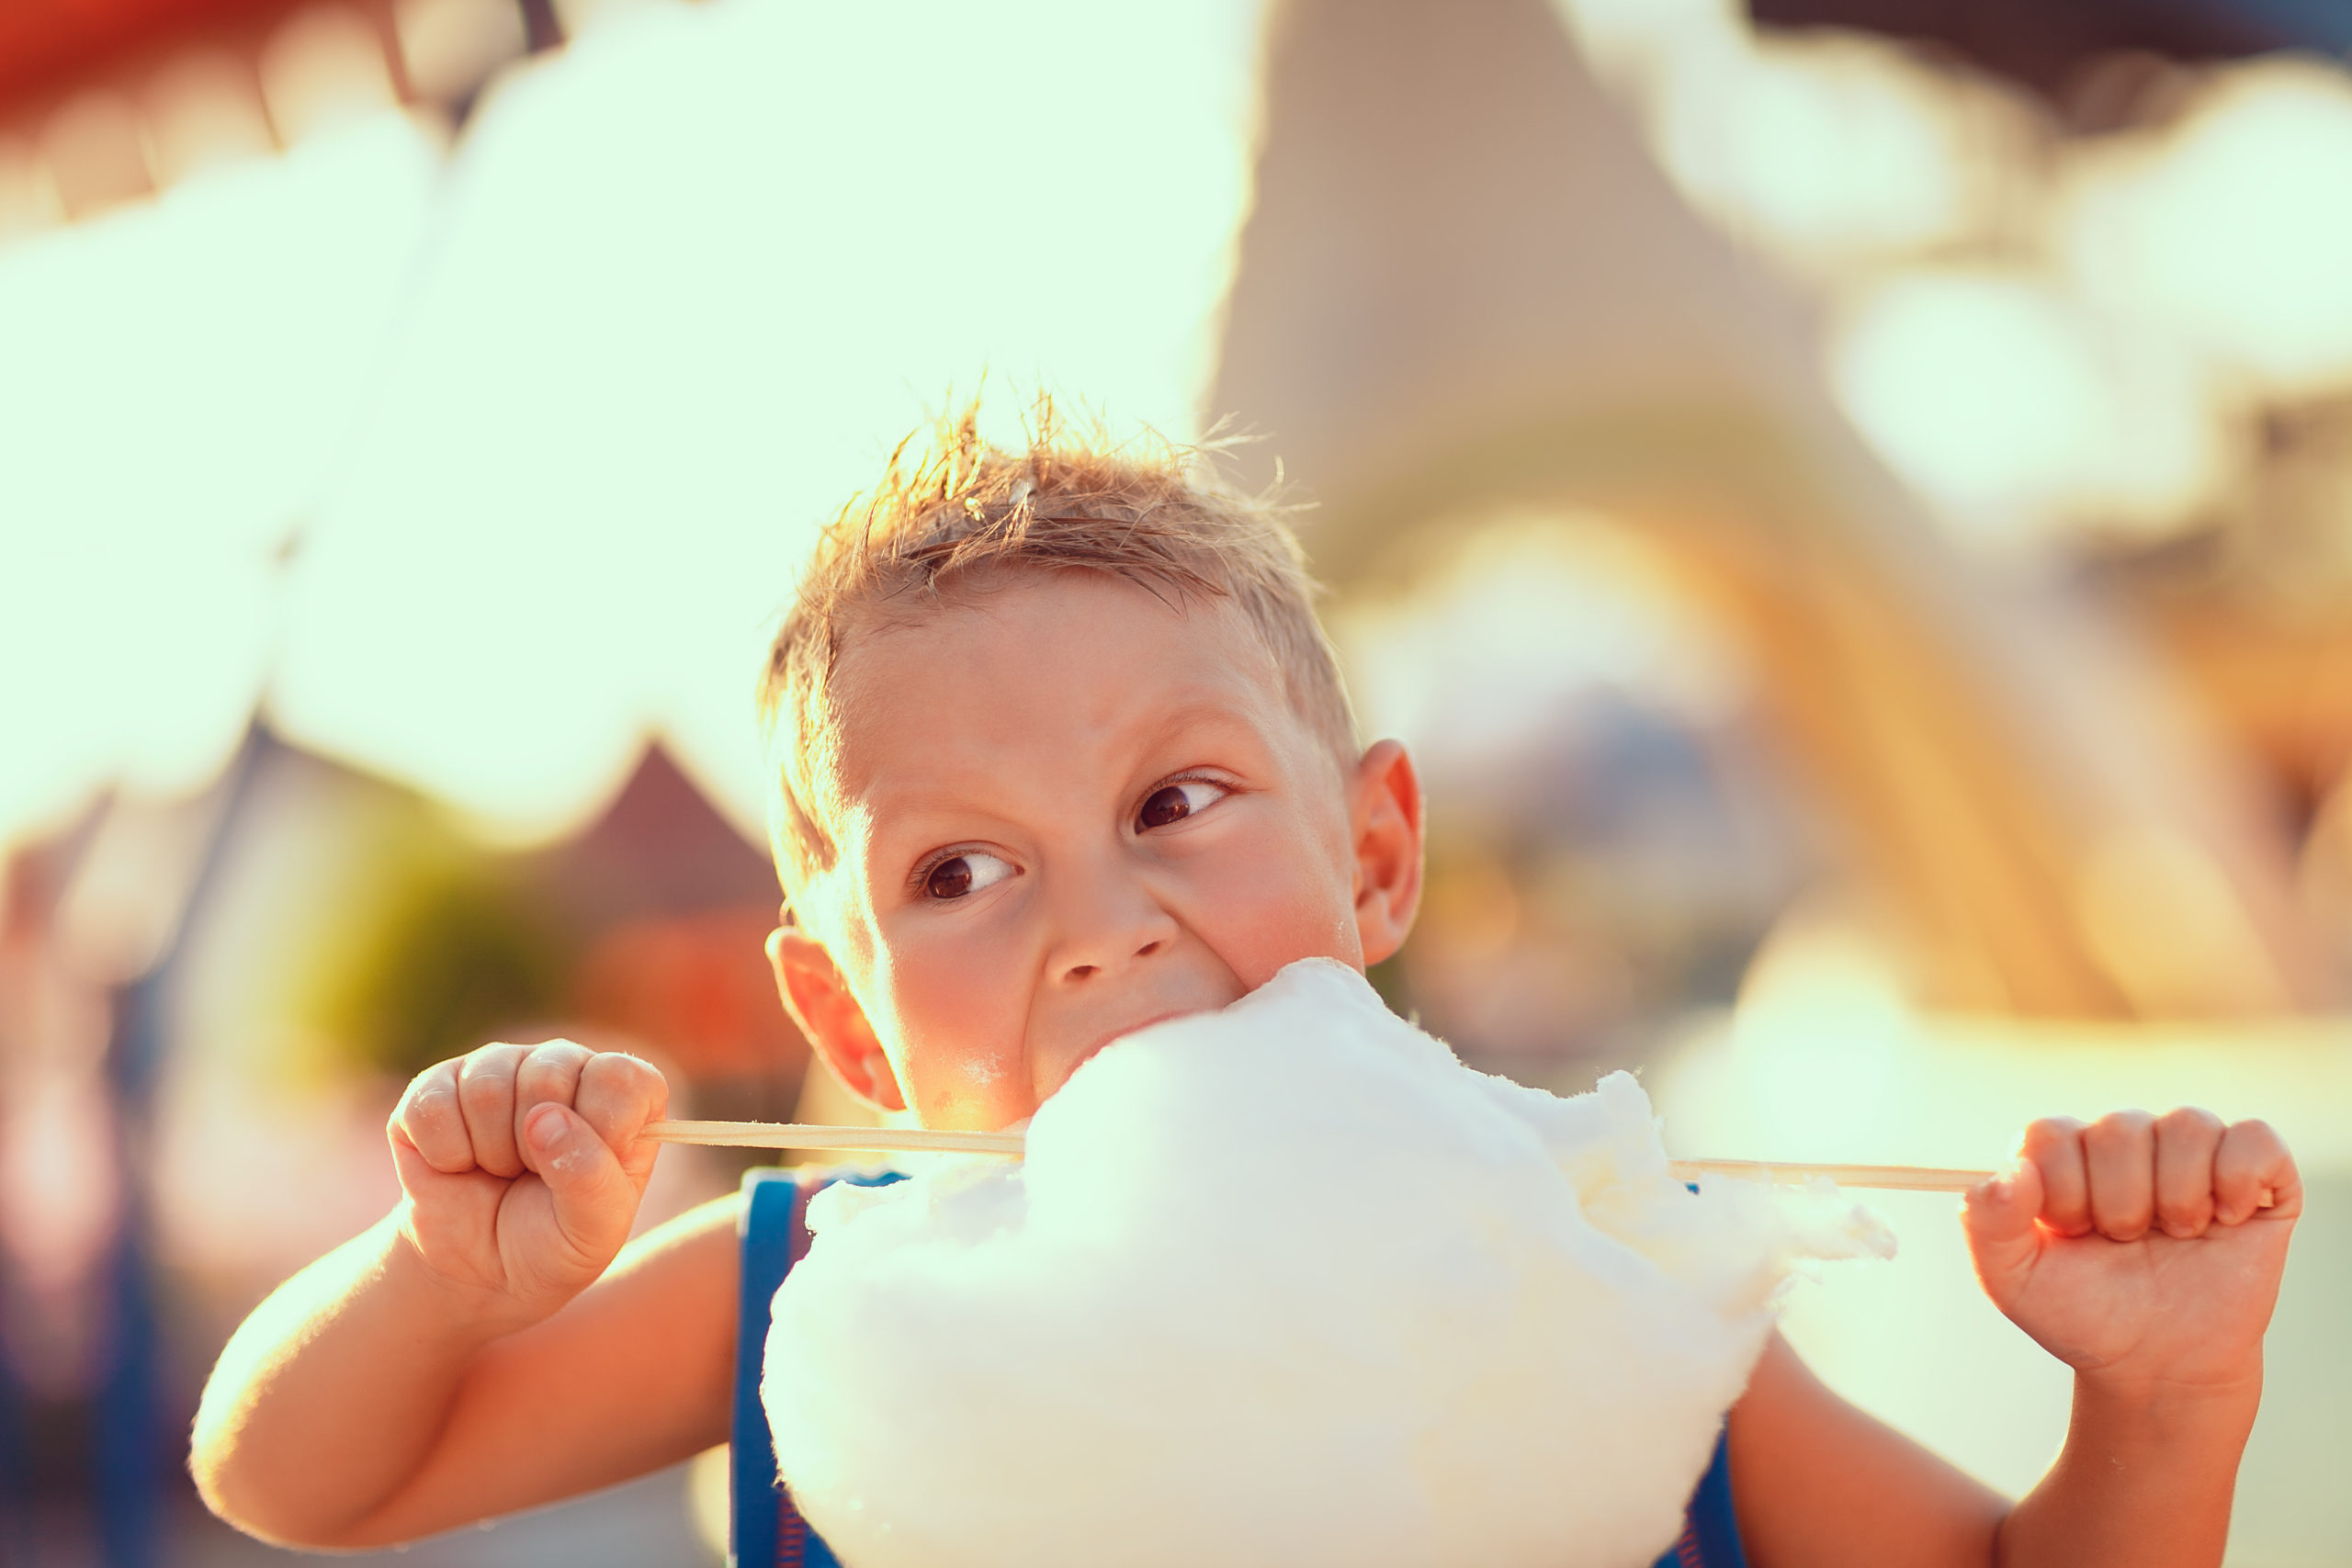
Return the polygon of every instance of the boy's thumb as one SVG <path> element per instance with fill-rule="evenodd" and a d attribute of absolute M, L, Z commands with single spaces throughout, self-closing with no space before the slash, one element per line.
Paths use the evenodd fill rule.
<path fill-rule="evenodd" d="M 2009 1287 L 2023 1280 L 2040 1256 L 2042 1239 L 2036 1223 L 2044 1197 L 2039 1168 L 2030 1160 L 2019 1160 L 2014 1167 L 1971 1189 L 1966 1194 L 1963 1225 L 1979 1280 L 1996 1302 L 2004 1299 Z"/>
<path fill-rule="evenodd" d="M 600 1265 L 617 1251 L 633 1224 L 637 1191 L 610 1147 L 585 1120 L 570 1108 L 548 1101 L 531 1110 L 523 1129 L 530 1164 L 548 1190 L 557 1223 L 568 1241 L 584 1256 Z"/>

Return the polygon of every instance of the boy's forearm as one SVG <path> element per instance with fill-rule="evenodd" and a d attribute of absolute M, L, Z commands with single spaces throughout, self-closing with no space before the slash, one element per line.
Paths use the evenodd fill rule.
<path fill-rule="evenodd" d="M 2038 1487 L 2013 1510 L 1999 1533 L 1996 1556 L 2000 1568 L 2084 1568 L 2103 1563 L 2144 1568 L 2214 1568 L 2222 1562 L 2239 1461 L 2260 1401 L 2259 1366 L 2239 1382 L 2201 1390 L 2132 1391 L 2103 1387 L 2092 1379 L 2078 1376 L 2067 1442 L 2058 1461 Z"/>
<path fill-rule="evenodd" d="M 280 1286 L 232 1337 L 208 1383 L 196 1423 L 190 1463 L 199 1488 L 215 1512 L 254 1533 L 292 1544 L 325 1547 L 352 1543 L 356 1529 L 395 1496 L 433 1449 L 470 1364 L 484 1344 L 513 1329 L 431 1274 L 400 1234 L 398 1212 Z"/>

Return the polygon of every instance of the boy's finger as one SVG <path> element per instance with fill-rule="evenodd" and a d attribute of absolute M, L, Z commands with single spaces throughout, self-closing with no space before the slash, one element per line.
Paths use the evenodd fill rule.
<path fill-rule="evenodd" d="M 667 1106 L 667 1082 L 650 1064 L 628 1054 L 609 1052 L 595 1055 L 583 1067 L 574 1105 L 578 1111 L 632 1171 L 641 1174 L 657 1151 L 653 1146 L 634 1147 L 644 1124 L 662 1116 Z"/>
<path fill-rule="evenodd" d="M 523 1132 L 537 1173 L 550 1193 L 556 1224 L 576 1261 L 583 1268 L 600 1269 L 618 1252 L 634 1221 L 638 1191 L 608 1145 L 574 1110 L 551 1102 L 542 1102 L 525 1120 Z"/>
<path fill-rule="evenodd" d="M 423 1198 L 439 1183 L 446 1183 L 448 1179 L 462 1177 L 472 1171 L 470 1164 L 462 1171 L 445 1171 L 435 1166 L 413 1144 L 397 1122 L 387 1130 L 396 1172 L 402 1190 L 413 1199 Z"/>
<path fill-rule="evenodd" d="M 2225 1128 L 2219 1116 L 2198 1108 L 2185 1107 L 2169 1112 L 2155 1123 L 2155 1222 L 2166 1235 L 2187 1238 L 2203 1235 L 2214 1216 L 2214 1158 Z"/>
<path fill-rule="evenodd" d="M 517 1145 L 514 1103 L 515 1074 L 528 1048 L 504 1043 L 481 1047 L 462 1059 L 458 1078 L 458 1098 L 477 1165 L 497 1176 L 512 1178 L 524 1173 Z"/>
<path fill-rule="evenodd" d="M 2154 1219 L 2155 1148 L 2154 1118 L 2144 1111 L 2118 1111 L 2103 1116 L 2085 1130 L 2082 1140 L 2088 1177 L 2091 1216 L 2098 1231 L 2114 1241 L 2134 1241 L 2144 1235 Z"/>
<path fill-rule="evenodd" d="M 435 1170 L 447 1174 L 459 1174 L 476 1168 L 472 1146 L 458 1101 L 458 1061 L 443 1062 L 418 1074 L 405 1090 L 390 1119 L 390 1131 L 396 1145 L 403 1142 Z"/>
<path fill-rule="evenodd" d="M 1966 1195 L 1962 1224 L 1979 1280 L 1996 1303 L 2007 1300 L 2011 1290 L 2030 1272 L 2043 1245 L 2036 1221 L 2044 1209 L 2046 1198 L 2041 1173 L 2034 1161 L 2022 1157 L 2008 1170 L 1971 1189 Z"/>
<path fill-rule="evenodd" d="M 582 1068 L 594 1055 L 586 1048 L 567 1040 L 549 1041 L 532 1048 L 517 1066 L 514 1106 L 518 1147 L 526 1166 L 531 1164 L 529 1150 L 521 1142 L 521 1125 L 537 1104 L 550 1102 L 568 1106 L 574 1103 Z"/>
<path fill-rule="evenodd" d="M 2086 1235 L 2094 1228 L 2089 1205 L 2089 1185 L 2082 1144 L 2083 1123 L 2070 1117 L 2041 1119 L 2028 1126 L 2021 1144 L 2021 1157 L 2036 1168 L 2042 1194 L 2040 1219 L 2059 1235 L 2074 1237 Z"/>
<path fill-rule="evenodd" d="M 2265 1211 L 2273 1218 L 2290 1219 L 2299 1216 L 2303 1198 L 2298 1167 L 2280 1136 L 2265 1122 L 2248 1121 L 2231 1124 L 2222 1134 L 2214 1159 L 2215 1221 L 2222 1225 L 2236 1225 Z"/>

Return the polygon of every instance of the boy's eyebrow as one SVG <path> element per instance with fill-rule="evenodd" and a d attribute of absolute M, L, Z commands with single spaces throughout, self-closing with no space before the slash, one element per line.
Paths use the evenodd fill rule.
<path fill-rule="evenodd" d="M 1172 744 L 1192 731 L 1224 730 L 1233 739 L 1261 739 L 1262 730 L 1250 715 L 1257 703 L 1237 703 L 1231 696 L 1205 694 L 1180 702 L 1165 712 L 1138 716 L 1136 727 L 1123 736 L 1114 732 L 1114 742 L 1133 745 L 1140 753 Z M 969 811 L 993 814 L 993 804 L 961 790 L 912 792 L 878 780 L 863 796 L 879 823 L 898 823 L 925 811 L 942 813 Z M 991 776 L 984 787 L 1001 787 L 1001 782 Z"/>
<path fill-rule="evenodd" d="M 1256 707 L 1256 703 L 1238 704 L 1229 696 L 1205 694 L 1181 702 L 1163 716 L 1154 728 L 1145 733 L 1143 743 L 1148 745 L 1166 744 L 1190 729 L 1210 725 L 1230 728 L 1255 739 L 1261 737 L 1260 729 L 1244 710 Z"/>

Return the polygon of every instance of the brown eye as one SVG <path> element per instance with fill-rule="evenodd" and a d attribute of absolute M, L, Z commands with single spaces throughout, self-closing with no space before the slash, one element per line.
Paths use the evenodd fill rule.
<path fill-rule="evenodd" d="M 1192 806 L 1180 786 L 1169 786 L 1159 791 L 1147 800 L 1138 816 L 1139 826 L 1146 829 L 1161 827 L 1188 816 Z"/>
<path fill-rule="evenodd" d="M 1018 874 L 1013 866 L 999 855 L 975 851 L 954 856 L 936 864 L 923 877 L 923 892 L 929 899 L 943 901 L 959 899 Z"/>
<path fill-rule="evenodd" d="M 1230 793 L 1227 787 L 1203 780 L 1193 780 L 1163 787 L 1147 799 L 1137 815 L 1138 829 L 1160 828 L 1189 817 L 1208 807 Z"/>

